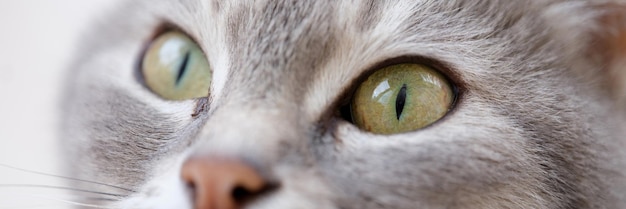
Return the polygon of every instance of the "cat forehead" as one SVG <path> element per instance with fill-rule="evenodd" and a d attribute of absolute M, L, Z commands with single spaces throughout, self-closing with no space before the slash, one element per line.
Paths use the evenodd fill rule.
<path fill-rule="evenodd" d="M 493 62 L 501 59 L 504 50 L 530 52 L 530 50 L 518 50 L 513 47 L 534 48 L 531 44 L 508 44 L 509 40 L 498 38 L 502 33 L 515 34 L 515 38 L 538 37 L 531 32 L 534 25 L 519 26 L 517 31 L 508 29 L 523 15 L 528 17 L 537 16 L 531 11 L 545 5 L 547 1 L 464 1 L 460 0 L 444 1 L 287 1 L 277 0 L 255 1 L 228 1 L 185 0 L 181 1 L 152 1 L 130 2 L 112 15 L 112 21 L 97 28 L 89 37 L 107 37 L 103 39 L 90 41 L 91 45 L 82 47 L 89 52 L 84 54 L 83 60 L 109 53 L 111 57 L 123 58 L 125 66 L 135 66 L 142 51 L 159 27 L 170 24 L 190 35 L 205 52 L 214 71 L 211 95 L 215 101 L 243 102 L 265 100 L 274 103 L 278 102 L 315 107 L 311 114 L 315 115 L 335 101 L 355 79 L 374 66 L 390 59 L 405 56 L 418 56 L 441 61 L 457 69 L 459 74 L 478 74 L 494 66 Z M 126 67 L 112 69 L 120 74 L 130 70 Z M 524 54 L 517 53 L 505 59 L 511 61 Z M 110 52 L 113 47 L 118 47 L 119 53 Z M 473 76 L 487 80 L 489 76 Z"/>
<path fill-rule="evenodd" d="M 226 67 L 228 71 L 222 80 L 232 81 L 219 88 L 228 90 L 245 89 L 246 94 L 256 93 L 279 92 L 294 96 L 289 100 L 300 100 L 301 92 L 321 74 L 339 72 L 344 82 L 354 75 L 338 71 L 353 71 L 357 74 L 377 63 L 396 56 L 416 55 L 440 58 L 436 56 L 456 56 L 460 54 L 448 53 L 452 48 L 443 45 L 457 44 L 457 51 L 472 51 L 464 48 L 479 47 L 481 37 L 495 34 L 499 27 L 506 27 L 507 22 L 518 17 L 522 10 L 529 10 L 533 8 L 529 2 L 423 1 L 269 1 L 242 1 L 190 1 L 186 4 L 194 4 L 193 14 L 204 14 L 199 16 L 187 15 L 191 19 L 200 19 L 189 30 L 203 30 L 197 27 L 213 28 L 222 39 L 217 39 L 208 32 L 198 35 L 209 51 L 211 46 L 224 44 L 225 50 L 212 54 L 227 54 L 228 62 L 222 66 L 216 66 L 216 72 Z M 187 21 L 181 18 L 181 22 Z"/>

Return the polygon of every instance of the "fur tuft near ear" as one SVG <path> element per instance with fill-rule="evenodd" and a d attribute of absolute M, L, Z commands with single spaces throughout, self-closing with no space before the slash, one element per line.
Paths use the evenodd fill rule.
<path fill-rule="evenodd" d="M 582 76 L 596 80 L 598 85 L 603 86 L 620 107 L 626 110 L 626 1 L 604 1 L 602 2 L 567 2 L 554 5 L 546 10 L 545 17 L 559 41 L 562 41 L 566 55 L 570 58 L 569 63 L 573 64 L 572 68 Z"/>
<path fill-rule="evenodd" d="M 600 66 L 602 71 L 600 73 L 605 76 L 603 80 L 608 88 L 609 92 L 622 108 L 626 111 L 626 0 L 619 2 L 607 2 L 594 5 L 590 7 L 596 14 L 594 21 L 597 26 L 590 33 L 591 41 L 587 48 L 588 57 L 592 57 L 596 61 L 595 65 Z"/>
<path fill-rule="evenodd" d="M 612 93 L 617 97 L 619 104 L 623 106 L 626 105 L 626 3 L 621 4 L 610 4 L 606 5 L 605 14 L 601 19 L 601 23 L 604 28 L 606 28 L 604 34 L 600 34 L 606 46 L 606 62 L 608 65 L 607 69 L 609 77 L 608 81 L 611 85 Z"/>

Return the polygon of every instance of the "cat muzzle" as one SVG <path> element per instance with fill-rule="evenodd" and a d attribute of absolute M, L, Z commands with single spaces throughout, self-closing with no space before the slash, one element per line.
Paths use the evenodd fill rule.
<path fill-rule="evenodd" d="M 270 187 L 266 180 L 257 173 L 251 166 L 239 161 L 226 159 L 206 157 L 191 157 L 183 164 L 181 174 L 183 180 L 187 182 L 194 195 L 194 209 L 233 209 L 240 208 L 242 205 L 258 196 Z"/>

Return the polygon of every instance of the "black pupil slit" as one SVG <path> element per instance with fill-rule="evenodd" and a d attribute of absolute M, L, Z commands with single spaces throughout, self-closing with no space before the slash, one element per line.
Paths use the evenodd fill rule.
<path fill-rule="evenodd" d="M 399 120 L 403 111 L 406 99 L 406 84 L 403 84 L 396 98 L 396 112 L 397 120 Z"/>
<path fill-rule="evenodd" d="M 188 63 L 190 58 L 190 52 L 188 51 L 185 55 L 181 65 L 178 70 L 178 73 L 176 78 L 175 85 L 178 86 L 187 68 Z"/>

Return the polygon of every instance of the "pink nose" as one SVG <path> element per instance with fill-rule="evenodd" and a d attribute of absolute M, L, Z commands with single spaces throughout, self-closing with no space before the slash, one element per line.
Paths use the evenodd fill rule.
<path fill-rule="evenodd" d="M 190 185 L 194 192 L 194 209 L 235 209 L 240 208 L 245 201 L 257 195 L 267 188 L 268 184 L 253 168 L 239 161 L 204 157 L 192 157 L 184 163 L 181 174 L 183 179 Z"/>

